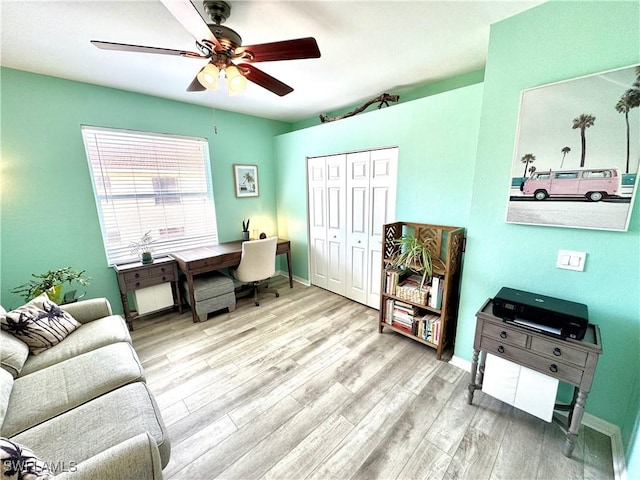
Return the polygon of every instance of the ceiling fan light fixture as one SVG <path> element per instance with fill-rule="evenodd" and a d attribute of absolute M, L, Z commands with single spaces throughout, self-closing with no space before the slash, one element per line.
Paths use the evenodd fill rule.
<path fill-rule="evenodd" d="M 206 88 L 211 90 L 216 89 L 218 85 L 218 81 L 219 71 L 218 67 L 210 63 L 203 67 L 197 75 L 198 81 Z"/>
<path fill-rule="evenodd" d="M 244 92 L 246 85 L 247 81 L 245 77 L 238 68 L 234 65 L 228 65 L 225 70 L 227 81 L 228 92 L 230 96 L 232 96 Z"/>

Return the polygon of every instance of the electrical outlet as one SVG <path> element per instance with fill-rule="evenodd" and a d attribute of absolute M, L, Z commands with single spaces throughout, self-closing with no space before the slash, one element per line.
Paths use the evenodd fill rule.
<path fill-rule="evenodd" d="M 556 265 L 557 268 L 578 271 L 584 271 L 585 264 L 586 260 L 586 252 L 579 252 L 563 250 L 559 250 L 558 253 Z"/>

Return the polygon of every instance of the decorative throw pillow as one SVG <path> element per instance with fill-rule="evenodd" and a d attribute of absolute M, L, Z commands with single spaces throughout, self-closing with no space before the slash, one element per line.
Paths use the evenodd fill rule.
<path fill-rule="evenodd" d="M 69 314 L 62 310 L 43 293 L 25 305 L 0 317 L 0 325 L 2 329 L 8 331 L 28 345 L 31 353 L 35 355 L 59 343 L 69 334 L 81 325 Z"/>
<path fill-rule="evenodd" d="M 36 457 L 34 453 L 29 449 L 4 437 L 0 437 L 0 471 L 2 475 L 1 479 L 16 480 L 22 479 L 27 480 L 44 480 L 53 478 L 51 472 L 46 463 Z"/>

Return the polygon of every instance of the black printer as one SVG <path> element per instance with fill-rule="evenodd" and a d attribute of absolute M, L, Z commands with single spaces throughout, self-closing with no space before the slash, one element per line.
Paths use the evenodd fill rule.
<path fill-rule="evenodd" d="M 506 287 L 503 287 L 493 299 L 493 314 L 507 322 L 542 333 L 566 339 L 570 338 L 580 340 L 584 338 L 588 324 L 588 311 L 587 306 L 583 304 Z"/>

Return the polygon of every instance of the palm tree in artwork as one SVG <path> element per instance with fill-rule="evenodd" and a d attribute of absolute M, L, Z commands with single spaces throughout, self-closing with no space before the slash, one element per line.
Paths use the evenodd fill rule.
<path fill-rule="evenodd" d="M 528 170 L 530 175 L 532 175 L 537 169 L 534 165 L 530 166 Z"/>
<path fill-rule="evenodd" d="M 560 167 L 561 169 L 563 166 L 564 160 L 566 156 L 571 150 L 571 148 L 567 146 L 566 146 L 561 149 L 561 153 L 563 154 Z"/>
<path fill-rule="evenodd" d="M 527 153 L 521 158 L 521 162 L 525 164 L 524 172 L 523 173 L 523 177 L 525 177 L 527 172 L 527 169 L 530 163 L 534 162 L 536 158 L 533 154 L 529 153 Z"/>
<path fill-rule="evenodd" d="M 629 173 L 630 151 L 630 136 L 629 115 L 629 111 L 634 108 L 640 107 L 640 67 L 636 67 L 635 71 L 636 73 L 636 81 L 633 83 L 631 88 L 624 93 L 615 106 L 616 112 L 625 114 L 626 130 L 627 153 L 626 158 L 626 173 Z"/>
<path fill-rule="evenodd" d="M 630 109 L 634 107 L 631 104 L 631 97 L 625 94 L 619 100 L 616 104 L 615 108 L 617 112 L 625 115 L 626 129 L 626 173 L 629 173 L 630 151 L 630 136 L 629 113 Z"/>
<path fill-rule="evenodd" d="M 580 167 L 584 167 L 586 154 L 586 137 L 585 133 L 586 129 L 594 125 L 596 117 L 590 114 L 580 114 L 579 116 L 573 119 L 573 129 L 580 129 L 581 137 L 581 143 L 582 149 Z"/>
<path fill-rule="evenodd" d="M 245 183 L 251 191 L 255 190 L 254 184 L 255 186 L 255 180 L 251 172 L 248 171 L 244 173 L 243 178 Z"/>

